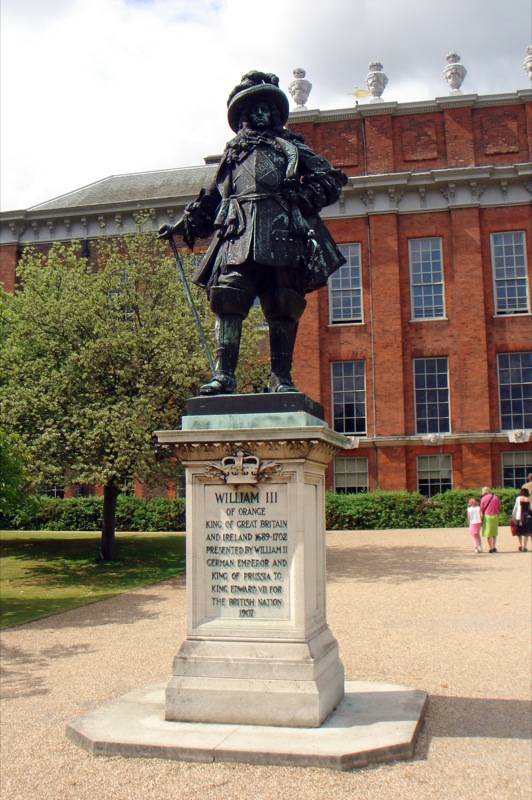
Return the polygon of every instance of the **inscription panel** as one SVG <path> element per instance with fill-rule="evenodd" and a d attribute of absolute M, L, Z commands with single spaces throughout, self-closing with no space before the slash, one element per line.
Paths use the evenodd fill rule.
<path fill-rule="evenodd" d="M 286 483 L 268 483 L 266 488 L 262 485 L 240 485 L 232 486 L 204 484 L 204 510 L 202 551 L 205 559 L 205 612 L 207 619 L 288 620 L 290 615 L 290 575 L 295 535 L 290 529 Z"/>

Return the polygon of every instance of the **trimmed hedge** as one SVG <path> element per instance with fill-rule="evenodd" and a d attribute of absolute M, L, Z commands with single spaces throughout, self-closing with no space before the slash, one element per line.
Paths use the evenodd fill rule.
<path fill-rule="evenodd" d="M 376 530 L 418 528 L 440 528 L 461 527 L 467 524 L 467 500 L 473 496 L 480 500 L 480 490 L 457 489 L 433 496 L 430 500 L 418 493 L 383 491 L 355 494 L 338 494 L 331 492 L 326 493 L 326 526 L 328 530 Z M 60 499 L 41 496 L 28 497 L 24 506 L 8 518 L 0 516 L 0 528 L 8 530 L 101 530 L 103 503 L 102 497 Z M 146 499 L 129 496 L 119 496 L 117 501 L 116 530 L 137 532 L 170 531 L 185 531 L 185 500 L 161 498 Z M 498 488 L 494 491 L 501 500 L 502 506 L 500 521 L 502 525 L 508 525 L 517 493 L 516 489 Z"/>
<path fill-rule="evenodd" d="M 382 491 L 354 494 L 337 494 L 329 492 L 326 497 L 326 527 L 330 530 L 375 530 L 417 528 L 445 528 L 467 526 L 467 508 L 469 497 L 475 497 L 480 501 L 480 490 L 457 489 L 443 493 L 434 495 L 430 500 L 418 493 Z M 493 492 L 500 498 L 502 507 L 500 518 L 500 525 L 508 525 L 518 489 L 496 488 Z"/>
<path fill-rule="evenodd" d="M 75 498 L 52 498 L 44 496 L 31 496 L 26 502 L 11 518 L 0 517 L 0 528 L 8 530 L 99 531 L 102 525 L 103 497 Z M 117 500 L 116 517 L 116 530 L 138 532 L 169 531 L 185 531 L 185 500 L 181 498 L 174 500 L 163 498 L 144 499 L 131 496 L 119 496 Z"/>
<path fill-rule="evenodd" d="M 403 491 L 392 492 L 380 491 L 368 493 L 346 494 L 326 493 L 326 529 L 331 530 L 376 530 L 414 528 L 425 527 L 423 511 L 424 499 L 420 494 Z"/>

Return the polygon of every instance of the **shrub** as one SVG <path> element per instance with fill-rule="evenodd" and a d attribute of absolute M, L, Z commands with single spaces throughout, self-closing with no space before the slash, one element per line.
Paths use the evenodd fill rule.
<path fill-rule="evenodd" d="M 326 502 L 326 528 L 332 530 L 377 530 L 425 527 L 424 504 L 424 498 L 418 493 L 409 493 L 405 491 L 388 492 L 384 491 L 376 491 L 370 493 L 348 494 L 336 494 L 332 492 L 327 493 Z"/>
<path fill-rule="evenodd" d="M 467 525 L 467 506 L 469 497 L 473 496 L 480 500 L 480 490 L 457 489 L 436 495 L 429 500 L 417 492 L 395 491 L 380 491 L 356 494 L 337 494 L 329 491 L 326 496 L 326 527 L 330 530 L 376 530 L 418 528 L 440 528 L 461 527 Z M 66 499 L 32 496 L 13 515 L 0 518 L 0 526 L 7 530 L 101 530 L 103 499 L 99 497 Z M 123 495 L 118 497 L 116 515 L 116 531 L 157 532 L 185 531 L 185 500 L 162 498 L 147 499 Z M 495 492 L 501 500 L 502 508 L 500 519 L 501 525 L 508 525 L 517 493 L 517 489 L 497 488 Z"/>
<path fill-rule="evenodd" d="M 41 507 L 41 518 L 47 530 L 76 530 L 81 531 L 101 529 L 102 519 L 103 503 L 100 498 L 92 497 L 88 498 L 82 497 L 78 498 L 53 499 L 54 505 L 50 506 L 46 504 Z M 42 517 L 49 507 L 53 515 L 47 520 Z"/>
<path fill-rule="evenodd" d="M 96 531 L 101 529 L 103 508 L 103 497 L 79 498 L 54 498 L 43 496 L 32 496 L 10 517 L 4 516 L 1 521 L 2 528 L 13 530 L 46 530 L 57 531 L 61 530 Z M 116 519 L 116 531 L 183 531 L 185 527 L 185 502 L 182 498 L 174 500 L 165 498 L 147 499 L 120 495 L 117 500 Z"/>
<path fill-rule="evenodd" d="M 474 497 L 480 502 L 481 494 L 480 490 L 455 489 L 444 493 L 434 495 L 427 505 L 433 507 L 434 519 L 440 519 L 436 527 L 459 527 L 467 525 L 467 507 L 469 498 Z M 500 525 L 509 525 L 512 510 L 519 491 L 514 488 L 498 487 L 493 490 L 501 501 Z"/>
<path fill-rule="evenodd" d="M 117 504 L 117 517 L 116 528 L 120 531 L 183 531 L 185 527 L 185 500 L 181 498 L 174 500 L 167 498 L 154 498 L 147 501 L 139 497 L 118 497 Z"/>
<path fill-rule="evenodd" d="M 326 497 L 326 527 L 330 530 L 372 530 L 418 528 L 440 528 L 461 527 L 467 525 L 467 506 L 469 497 L 475 497 L 480 501 L 480 490 L 455 489 L 444 493 L 434 495 L 430 500 L 418 493 L 383 491 L 355 494 L 336 494 L 330 491 Z M 500 518 L 500 525 L 509 525 L 511 513 L 518 491 L 510 488 L 495 488 L 494 493 L 500 498 L 502 507 Z"/>

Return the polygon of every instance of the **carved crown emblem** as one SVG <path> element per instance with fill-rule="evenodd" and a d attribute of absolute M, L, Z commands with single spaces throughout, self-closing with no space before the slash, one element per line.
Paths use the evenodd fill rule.
<path fill-rule="evenodd" d="M 262 461 L 256 456 L 239 449 L 231 455 L 224 457 L 218 462 L 209 462 L 205 472 L 210 476 L 221 478 L 228 484 L 254 484 L 261 480 L 268 480 L 282 471 L 282 466 L 278 462 L 270 461 Z"/>
<path fill-rule="evenodd" d="M 260 462 L 259 458 L 250 454 L 245 454 L 243 450 L 238 450 L 232 455 L 221 459 L 221 468 L 225 474 L 227 483 L 240 483 L 244 482 L 251 483 L 256 483 Z"/>

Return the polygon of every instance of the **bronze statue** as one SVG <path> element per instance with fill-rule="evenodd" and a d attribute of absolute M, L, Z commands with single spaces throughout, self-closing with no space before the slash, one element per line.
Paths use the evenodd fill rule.
<path fill-rule="evenodd" d="M 317 213 L 337 200 L 348 177 L 306 146 L 302 137 L 284 128 L 290 111 L 287 97 L 279 88 L 277 75 L 253 71 L 245 74 L 228 98 L 228 121 L 236 136 L 227 145 L 213 183 L 186 207 L 183 218 L 174 226 L 163 225 L 158 234 L 165 239 L 180 233 L 189 247 L 193 248 L 195 239 L 215 235 L 192 281 L 207 290 L 211 307 L 215 315 L 216 364 L 213 378 L 199 389 L 203 395 L 232 394 L 236 388 L 235 371 L 238 360 L 242 324 L 257 296 L 269 327 L 271 366 L 270 392 L 297 392 L 291 377 L 292 359 L 298 324 L 306 305 L 305 294 L 325 285 L 328 276 L 346 262 Z"/>

